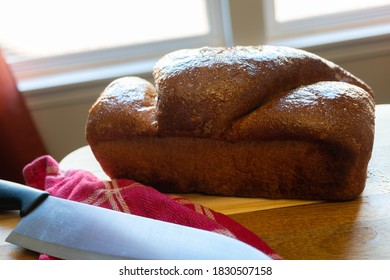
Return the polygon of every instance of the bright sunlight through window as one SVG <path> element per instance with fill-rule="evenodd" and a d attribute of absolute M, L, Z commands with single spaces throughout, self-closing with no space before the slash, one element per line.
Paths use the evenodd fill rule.
<path fill-rule="evenodd" d="M 203 35 L 209 31 L 205 1 L 195 0 L 144 0 L 140 1 L 116 0 L 103 1 L 89 0 L 69 0 L 63 1 L 41 0 L 4 0 L 1 6 L 2 14 L 0 18 L 0 46 L 6 53 L 9 62 L 61 55 L 70 53 L 90 51 L 106 48 L 113 48 L 122 46 Z M 187 13 L 177 12 L 179 10 L 191 11 Z"/>
<path fill-rule="evenodd" d="M 390 0 L 358 0 L 360 1 L 352 0 L 319 0 L 315 1 L 311 0 L 274 0 L 275 8 L 275 20 L 278 22 L 285 22 L 320 16 L 340 13 L 379 7 L 388 5 L 390 4 Z"/>

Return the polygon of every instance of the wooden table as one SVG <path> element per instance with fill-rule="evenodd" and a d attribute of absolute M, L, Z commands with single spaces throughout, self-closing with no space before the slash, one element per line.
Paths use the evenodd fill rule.
<path fill-rule="evenodd" d="M 376 111 L 376 131 L 374 148 L 372 158 L 370 162 L 366 187 L 360 198 L 352 201 L 342 202 L 307 201 L 295 200 L 278 200 L 213 196 L 190 194 L 185 196 L 196 202 L 228 215 L 258 235 L 280 254 L 284 259 L 390 259 L 390 105 L 378 105 Z M 0 212 L 0 259 L 37 259 L 37 254 L 4 242 L 6 237 L 19 220 L 16 211 Z M 65 169 L 74 168 L 83 168 L 91 171 L 100 177 L 106 177 L 93 157 L 89 147 L 84 147 L 70 154 L 61 161 L 61 167 Z"/>

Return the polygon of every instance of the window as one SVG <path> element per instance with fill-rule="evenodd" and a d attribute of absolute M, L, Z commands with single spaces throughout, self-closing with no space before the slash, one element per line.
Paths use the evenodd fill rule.
<path fill-rule="evenodd" d="M 287 43 L 293 46 L 300 47 L 332 43 L 339 41 L 351 40 L 390 33 L 390 0 L 363 0 L 359 1 L 353 0 L 320 0 L 316 1 L 306 0 L 296 0 L 292 1 L 284 0 L 265 0 L 266 19 L 267 31 L 266 35 L 268 42 L 285 44 Z"/>
<path fill-rule="evenodd" d="M 262 0 L 240 1 L 217 0 L 73 0 L 2 0 L 2 15 L 0 19 L 0 46 L 5 53 L 16 75 L 21 92 L 29 92 L 49 88 L 94 81 L 106 80 L 125 75 L 138 75 L 149 74 L 156 60 L 166 53 L 176 49 L 209 46 L 264 44 L 286 45 L 310 50 L 328 58 L 339 58 L 348 55 L 360 55 L 368 50 L 387 52 L 390 32 L 390 0 Z M 349 45 L 341 52 L 332 47 L 343 45 Z M 356 44 L 357 40 L 364 41 L 365 46 Z M 233 44 L 232 32 L 235 40 Z"/>
<path fill-rule="evenodd" d="M 150 72 L 155 60 L 163 54 L 178 48 L 225 44 L 226 39 L 221 11 L 223 5 L 217 0 L 208 1 L 202 0 L 144 0 L 140 1 L 116 0 L 70 0 L 62 1 L 40 0 L 4 0 L 2 4 L 2 15 L 0 19 L 0 45 L 15 73 L 22 91 L 44 87 L 57 86 L 61 84 L 81 82 L 93 79 L 107 78 L 135 73 Z"/>

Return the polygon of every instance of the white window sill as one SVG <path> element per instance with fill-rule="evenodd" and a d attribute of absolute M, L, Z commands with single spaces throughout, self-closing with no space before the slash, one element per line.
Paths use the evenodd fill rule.
<path fill-rule="evenodd" d="M 158 59 L 151 59 L 137 62 L 133 62 L 125 64 L 106 66 L 83 70 L 73 71 L 56 74 L 42 76 L 28 79 L 20 80 L 18 83 L 18 87 L 21 92 L 34 94 L 38 92 L 42 93 L 56 89 L 65 88 L 70 86 L 74 87 L 76 85 L 87 84 L 123 76 L 136 75 L 141 75 L 151 73 L 153 66 Z"/>

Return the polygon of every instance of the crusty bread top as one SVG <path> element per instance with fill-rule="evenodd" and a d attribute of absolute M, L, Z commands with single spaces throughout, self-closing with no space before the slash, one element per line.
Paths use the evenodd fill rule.
<path fill-rule="evenodd" d="M 163 57 L 156 65 L 154 69 L 154 76 L 159 97 L 158 107 L 159 131 L 162 135 L 168 135 L 177 134 L 189 136 L 208 137 L 219 137 L 230 127 L 233 121 L 257 109 L 270 99 L 275 97 L 285 91 L 322 81 L 343 81 L 360 86 L 370 92 L 372 91 L 362 82 L 334 64 L 315 55 L 299 50 L 283 47 L 262 46 L 258 47 L 208 48 L 176 51 Z"/>
<path fill-rule="evenodd" d="M 123 138 L 124 136 L 141 135 L 149 136 L 156 135 L 157 129 L 156 111 L 157 95 L 154 86 L 146 80 L 136 77 L 123 77 L 114 81 L 108 85 L 104 91 L 91 108 L 89 113 L 86 130 L 87 141 L 91 143 L 103 139 L 108 139 Z"/>
<path fill-rule="evenodd" d="M 87 126 L 87 141 L 92 143 L 102 140 L 140 136 L 154 136 L 205 137 L 229 141 L 294 138 L 313 139 L 338 142 L 342 138 L 348 138 L 348 143 L 360 142 L 362 137 L 366 139 L 365 143 L 358 144 L 367 147 L 371 145 L 374 127 L 374 93 L 365 83 L 333 63 L 313 54 L 304 51 L 286 47 L 258 46 L 259 47 L 206 48 L 180 50 L 166 55 L 156 63 L 153 73 L 157 90 L 147 81 L 133 77 L 116 80 L 109 86 L 90 110 Z"/>

